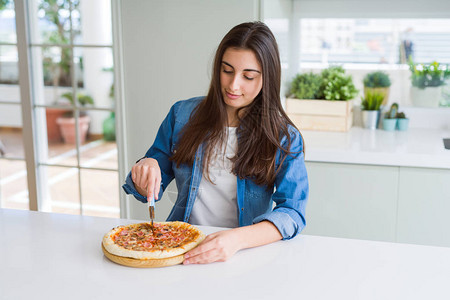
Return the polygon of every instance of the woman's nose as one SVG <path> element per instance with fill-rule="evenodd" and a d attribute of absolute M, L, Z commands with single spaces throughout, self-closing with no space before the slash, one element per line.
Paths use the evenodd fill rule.
<path fill-rule="evenodd" d="M 239 90 L 240 86 L 240 80 L 238 76 L 236 75 L 234 76 L 233 77 L 230 82 L 230 87 L 229 85 L 230 90 L 235 91 Z"/>

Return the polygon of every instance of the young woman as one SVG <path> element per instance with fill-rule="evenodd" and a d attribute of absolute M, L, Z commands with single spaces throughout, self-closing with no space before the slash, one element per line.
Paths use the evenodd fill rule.
<path fill-rule="evenodd" d="M 168 218 L 171 221 L 179 220 L 194 224 L 233 228 L 209 235 L 199 246 L 186 254 L 185 264 L 224 261 L 241 249 L 259 246 L 283 239 L 291 239 L 305 227 L 305 207 L 308 195 L 308 181 L 305 167 L 302 136 L 289 119 L 282 108 L 280 98 L 280 85 L 281 71 L 278 48 L 274 36 L 266 25 L 260 22 L 239 24 L 226 34 L 217 49 L 209 91 L 206 97 L 199 97 L 175 103 L 159 129 L 154 143 L 143 157 L 133 166 L 124 186 L 124 190 L 144 203 L 154 194 L 156 200 L 160 199 L 165 188 L 175 178 L 178 191 L 177 200 Z"/>

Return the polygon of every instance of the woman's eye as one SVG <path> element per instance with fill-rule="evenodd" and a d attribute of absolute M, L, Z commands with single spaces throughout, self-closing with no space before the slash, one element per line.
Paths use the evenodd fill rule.
<path fill-rule="evenodd" d="M 243 76 L 248 80 L 253 80 L 254 78 L 246 76 Z"/>
<path fill-rule="evenodd" d="M 230 74 L 234 71 L 225 70 L 224 68 L 223 72 L 227 74 Z"/>

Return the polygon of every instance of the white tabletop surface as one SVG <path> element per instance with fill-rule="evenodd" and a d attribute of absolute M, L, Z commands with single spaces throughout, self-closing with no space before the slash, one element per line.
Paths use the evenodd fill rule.
<path fill-rule="evenodd" d="M 450 248 L 445 248 L 345 239 L 301 235 L 289 241 L 282 241 L 261 247 L 240 251 L 228 262 L 203 265 L 180 265 L 156 269 L 140 269 L 121 266 L 108 260 L 101 251 L 101 241 L 104 234 L 115 226 L 137 222 L 132 220 L 89 217 L 0 209 L 0 299 L 109 299 L 310 299 L 397 299 L 450 299 Z M 199 227 L 207 234 L 219 229 L 210 227 Z"/>
<path fill-rule="evenodd" d="M 445 150 L 443 142 L 443 138 L 450 138 L 450 130 L 426 129 L 411 128 L 407 131 L 396 131 L 374 130 L 364 129 L 360 127 L 353 127 L 347 132 L 303 131 L 301 131 L 305 141 L 306 161 L 321 162 L 362 164 L 396 166 L 436 168 L 450 169 L 450 150 Z"/>

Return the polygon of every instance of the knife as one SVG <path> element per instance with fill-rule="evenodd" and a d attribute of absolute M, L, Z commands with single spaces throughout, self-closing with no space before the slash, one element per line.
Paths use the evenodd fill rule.
<path fill-rule="evenodd" d="M 153 228 L 154 230 L 153 224 L 155 216 L 155 201 L 154 194 L 152 194 L 152 196 L 147 199 L 148 201 L 149 214 L 151 221 L 151 225 L 152 235 L 153 233 Z"/>

